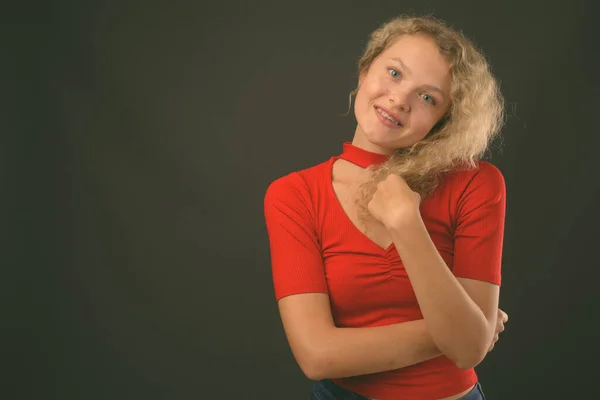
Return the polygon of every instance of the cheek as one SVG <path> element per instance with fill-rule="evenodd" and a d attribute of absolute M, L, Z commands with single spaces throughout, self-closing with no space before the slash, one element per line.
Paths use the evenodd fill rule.
<path fill-rule="evenodd" d="M 370 106 L 371 98 L 369 91 L 363 86 L 358 92 L 355 98 L 354 107 L 355 113 L 358 119 L 362 115 L 368 110 Z"/>
<path fill-rule="evenodd" d="M 434 126 L 439 120 L 441 118 L 439 110 L 437 107 L 426 104 L 422 101 L 418 104 L 419 119 L 426 125 Z"/>
<path fill-rule="evenodd" d="M 437 116 L 437 113 L 430 111 L 432 110 L 423 109 L 417 110 L 413 109 L 413 126 L 421 133 L 427 133 L 435 126 L 439 119 Z"/>
<path fill-rule="evenodd" d="M 385 94 L 385 83 L 380 81 L 375 78 L 367 78 L 363 83 L 357 95 L 357 101 L 359 101 L 359 95 L 360 97 L 360 101 L 366 104 L 370 103 L 375 99 Z"/>

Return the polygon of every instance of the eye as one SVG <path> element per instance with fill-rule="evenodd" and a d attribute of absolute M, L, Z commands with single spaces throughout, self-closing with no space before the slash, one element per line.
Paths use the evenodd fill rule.
<path fill-rule="evenodd" d="M 392 68 L 391 68 L 387 70 L 389 71 L 388 72 L 392 78 L 396 78 L 400 77 L 400 73 L 396 70 Z"/>
<path fill-rule="evenodd" d="M 434 98 L 430 95 L 426 93 L 424 93 L 423 95 L 422 93 L 422 98 L 428 103 L 432 105 L 435 105 L 436 103 L 435 98 Z"/>

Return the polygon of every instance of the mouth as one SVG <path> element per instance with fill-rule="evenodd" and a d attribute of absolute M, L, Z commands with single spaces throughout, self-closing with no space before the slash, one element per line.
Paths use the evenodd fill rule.
<path fill-rule="evenodd" d="M 381 121 L 386 125 L 392 127 L 403 127 L 403 124 L 398 120 L 391 115 L 385 110 L 377 106 L 375 106 L 375 110 Z"/>

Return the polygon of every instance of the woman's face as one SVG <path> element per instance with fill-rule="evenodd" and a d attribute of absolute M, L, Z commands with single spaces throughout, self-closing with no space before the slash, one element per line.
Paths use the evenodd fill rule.
<path fill-rule="evenodd" d="M 443 57 L 434 41 L 425 35 L 406 35 L 401 37 L 378 56 L 373 62 L 366 73 L 361 74 L 354 109 L 358 124 L 353 143 L 368 150 L 381 153 L 390 153 L 395 149 L 408 147 L 424 138 L 439 120 L 444 116 L 450 105 L 451 78 L 449 65 Z"/>

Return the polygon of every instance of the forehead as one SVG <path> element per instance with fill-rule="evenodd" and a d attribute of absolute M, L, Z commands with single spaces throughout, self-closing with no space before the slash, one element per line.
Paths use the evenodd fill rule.
<path fill-rule="evenodd" d="M 421 83 L 435 84 L 449 89 L 450 79 L 450 66 L 440 51 L 434 40 L 425 35 L 403 35 L 380 54 L 377 61 L 382 62 L 394 62 L 393 59 L 401 60 L 415 80 L 424 81 Z"/>

